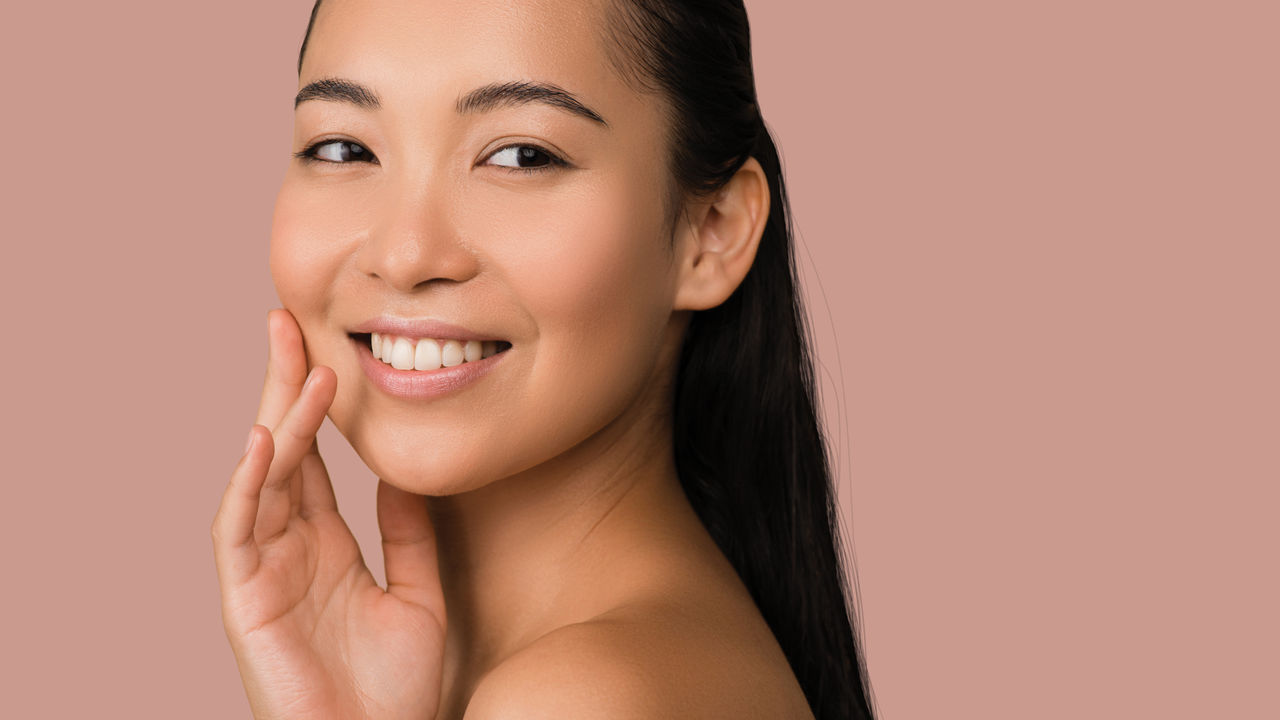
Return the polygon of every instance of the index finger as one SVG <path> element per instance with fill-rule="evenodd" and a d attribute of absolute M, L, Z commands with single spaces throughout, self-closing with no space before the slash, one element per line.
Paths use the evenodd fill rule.
<path fill-rule="evenodd" d="M 266 376 L 256 422 L 274 430 L 279 424 L 292 404 L 299 396 L 308 373 L 304 346 L 300 328 L 291 313 L 281 307 L 268 312 L 269 349 Z"/>

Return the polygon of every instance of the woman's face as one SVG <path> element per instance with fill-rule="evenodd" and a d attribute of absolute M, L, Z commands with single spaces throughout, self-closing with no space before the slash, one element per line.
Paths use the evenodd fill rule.
<path fill-rule="evenodd" d="M 603 4 L 579 0 L 325 0 L 308 42 L 299 89 L 326 78 L 362 85 L 377 103 L 335 85 L 306 91 L 296 109 L 293 151 L 312 149 L 315 160 L 292 159 L 275 206 L 269 263 L 280 299 L 300 323 L 310 363 L 334 369 L 339 390 L 328 415 L 369 466 L 382 478 L 420 493 L 449 494 L 477 487 L 562 455 L 606 427 L 615 429 L 656 398 L 654 379 L 662 376 L 680 341 L 672 311 L 676 279 L 663 203 L 667 182 L 664 127 L 653 97 L 639 95 L 615 76 L 605 54 Z M 395 369 L 372 358 L 368 331 L 376 322 L 440 321 L 466 330 L 402 330 L 413 352 L 432 357 L 414 341 L 478 338 L 510 343 L 509 350 L 477 362 L 485 370 L 454 386 L 466 364 L 434 371 Z M 432 396 L 397 394 L 390 386 L 435 388 Z"/>

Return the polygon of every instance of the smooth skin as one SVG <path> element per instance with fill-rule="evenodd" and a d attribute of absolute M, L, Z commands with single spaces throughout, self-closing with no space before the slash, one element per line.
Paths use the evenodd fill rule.
<path fill-rule="evenodd" d="M 642 95 L 612 75 L 602 45 L 604 4 L 579 0 L 325 0 L 310 41 L 298 85 L 333 76 L 359 82 L 382 98 L 378 109 L 331 100 L 301 102 L 295 113 L 294 152 L 330 139 L 359 143 L 375 161 L 291 162 L 276 203 L 270 269 L 284 308 L 270 312 L 268 370 L 252 446 L 235 469 L 212 527 L 224 622 L 256 718 L 428 718 L 480 720 L 555 718 L 808 718 L 808 703 L 748 592 L 683 495 L 671 447 L 670 389 L 690 314 L 725 302 L 751 267 L 769 211 L 768 183 L 754 158 L 715 197 L 687 199 L 673 238 L 666 220 L 665 113 L 654 97 Z M 477 381 L 427 402 L 392 397 L 378 390 L 362 372 L 350 328 L 378 315 L 437 318 L 513 343 L 499 365 Z M 325 413 L 379 479 L 376 502 L 389 588 L 375 584 L 338 509 L 314 439 Z M 607 128 L 547 103 L 508 104 L 468 114 L 457 111 L 456 99 L 486 84 L 530 80 L 551 83 L 576 95 L 609 121 Z M 500 164 L 502 149 L 525 143 L 562 152 L 571 166 L 527 173 Z"/>

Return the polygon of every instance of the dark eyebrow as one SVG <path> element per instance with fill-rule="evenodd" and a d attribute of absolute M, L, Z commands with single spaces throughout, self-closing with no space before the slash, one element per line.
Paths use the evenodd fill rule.
<path fill-rule="evenodd" d="M 495 83 L 478 88 L 461 97 L 457 103 L 458 113 L 483 112 L 497 107 L 533 103 L 544 103 L 573 113 L 606 127 L 609 126 L 603 117 L 582 103 L 576 96 L 560 87 L 548 83 L 517 81 L 514 82 Z"/>
<path fill-rule="evenodd" d="M 295 110 L 301 103 L 311 100 L 324 100 L 350 103 L 365 109 L 376 110 L 381 107 L 380 100 L 375 92 L 358 83 L 340 78 L 327 78 L 310 83 L 301 89 L 295 98 Z"/>
<path fill-rule="evenodd" d="M 458 113 L 484 112 L 501 106 L 535 103 L 543 103 L 566 110 L 606 127 L 608 123 L 596 112 L 585 105 L 573 94 L 555 85 L 538 82 L 513 81 L 502 83 L 495 83 L 475 89 L 459 99 L 456 106 Z M 295 110 L 301 103 L 312 100 L 321 100 L 350 103 L 365 109 L 378 110 L 382 105 L 376 92 L 356 82 L 340 78 L 324 78 L 310 83 L 301 89 L 295 98 Z"/>

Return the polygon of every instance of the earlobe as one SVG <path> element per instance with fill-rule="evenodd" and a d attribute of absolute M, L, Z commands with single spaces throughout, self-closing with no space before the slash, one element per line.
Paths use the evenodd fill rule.
<path fill-rule="evenodd" d="M 741 283 L 753 263 L 768 217 L 771 201 L 768 180 L 756 158 L 749 158 L 719 192 L 687 216 L 689 224 L 683 230 L 685 251 L 681 255 L 681 271 L 673 310 L 703 310 L 718 306 L 728 299 Z"/>

